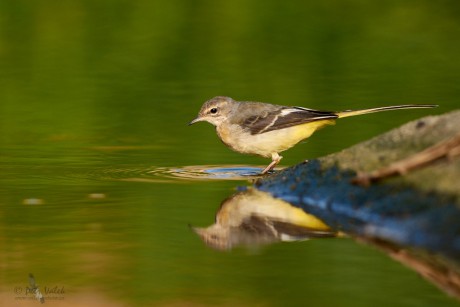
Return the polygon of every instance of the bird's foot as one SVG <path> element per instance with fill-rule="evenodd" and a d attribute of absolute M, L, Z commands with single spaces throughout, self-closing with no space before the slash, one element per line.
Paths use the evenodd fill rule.
<path fill-rule="evenodd" d="M 272 162 L 260 173 L 263 175 L 264 175 L 270 171 L 280 162 L 283 157 L 277 154 L 272 156 Z"/>

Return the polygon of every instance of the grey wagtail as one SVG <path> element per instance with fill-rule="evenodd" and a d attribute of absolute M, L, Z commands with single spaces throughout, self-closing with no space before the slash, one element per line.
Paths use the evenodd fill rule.
<path fill-rule="evenodd" d="M 254 246 L 272 243 L 280 241 L 291 241 L 304 240 L 312 238 L 319 238 L 334 237 L 339 234 L 330 228 L 322 221 L 316 217 L 280 199 L 275 198 L 268 193 L 256 190 L 251 188 L 246 191 L 238 193 L 223 201 L 216 215 L 214 224 L 206 228 L 191 227 L 208 246 L 220 250 L 228 250 L 241 245 Z"/>
<path fill-rule="evenodd" d="M 198 117 L 191 121 L 189 125 L 202 121 L 207 121 L 216 127 L 217 134 L 223 143 L 233 150 L 241 153 L 257 155 L 272 159 L 272 162 L 261 172 L 264 174 L 270 171 L 279 163 L 282 158 L 279 153 L 292 147 L 301 141 L 308 138 L 317 130 L 325 126 L 335 124 L 335 119 L 376 112 L 400 109 L 425 108 L 432 108 L 438 106 L 429 104 L 413 104 L 381 107 L 358 110 L 349 110 L 337 112 L 331 111 L 323 111 L 299 107 L 291 107 L 258 102 L 243 101 L 245 102 L 236 101 L 229 97 L 217 96 L 205 102 L 198 113 Z"/>

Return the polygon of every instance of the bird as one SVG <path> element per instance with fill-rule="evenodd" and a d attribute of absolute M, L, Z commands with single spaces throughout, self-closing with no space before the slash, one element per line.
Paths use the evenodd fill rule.
<path fill-rule="evenodd" d="M 204 241 L 206 245 L 214 249 L 223 251 L 232 249 L 240 246 L 255 247 L 272 243 L 305 240 L 312 238 L 327 238 L 339 236 L 338 232 L 332 229 L 317 217 L 308 213 L 301 209 L 267 193 L 253 188 L 249 188 L 244 191 L 236 193 L 223 201 L 215 216 L 215 223 L 205 228 L 195 227 L 190 226 L 197 235 Z"/>
<path fill-rule="evenodd" d="M 260 102 L 246 101 L 237 101 L 227 96 L 216 96 L 203 104 L 196 118 L 191 121 L 189 125 L 204 121 L 214 125 L 218 136 L 223 143 L 231 149 L 242 154 L 248 154 L 271 158 L 271 162 L 260 174 L 266 174 L 275 168 L 282 158 L 279 153 L 289 149 L 312 135 L 315 131 L 328 125 L 333 125 L 337 119 L 377 112 L 402 109 L 429 108 L 438 107 L 433 104 L 413 104 L 379 107 L 366 109 L 337 111 L 324 111 L 295 106 L 286 106 Z"/>
<path fill-rule="evenodd" d="M 35 295 L 36 299 L 40 301 L 41 304 L 45 303 L 45 300 L 37 284 L 36 284 L 34 275 L 31 273 L 29 273 L 29 283 L 30 287 L 27 287 L 27 291 L 29 291 Z"/>

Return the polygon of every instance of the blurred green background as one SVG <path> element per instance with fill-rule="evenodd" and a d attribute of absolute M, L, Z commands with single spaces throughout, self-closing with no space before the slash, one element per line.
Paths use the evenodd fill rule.
<path fill-rule="evenodd" d="M 252 100 L 330 110 L 339 110 L 409 103 L 437 103 L 440 108 L 376 114 L 339 121 L 336 126 L 324 129 L 304 143 L 284 153 L 283 166 L 335 152 L 417 118 L 458 109 L 460 92 L 460 3 L 456 1 L 261 1 L 40 1 L 1 0 L 0 5 L 0 243 L 0 299 L 19 304 L 29 303 L 17 300 L 16 287 L 26 288 L 28 273 L 34 273 L 40 287 L 63 286 L 66 305 L 247 305 L 278 306 L 285 305 L 368 306 L 372 304 L 394 306 L 453 305 L 457 303 L 409 270 L 375 250 L 346 239 L 320 240 L 280 244 L 249 251 L 242 248 L 225 254 L 208 249 L 186 225 L 211 225 L 220 201 L 233 193 L 234 186 L 249 184 L 244 181 L 202 181 L 171 178 L 157 171 L 193 165 L 265 165 L 269 160 L 234 153 L 221 144 L 210 125 L 187 126 L 204 101 L 221 94 L 240 100 Z"/>

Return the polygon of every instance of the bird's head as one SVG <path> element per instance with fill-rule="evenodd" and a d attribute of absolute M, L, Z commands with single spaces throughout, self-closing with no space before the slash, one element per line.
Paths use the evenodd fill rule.
<path fill-rule="evenodd" d="M 234 106 L 237 102 L 232 99 L 233 98 L 221 96 L 217 96 L 205 102 L 202 106 L 199 112 L 197 117 L 188 124 L 191 125 L 197 122 L 202 121 L 206 121 L 210 123 L 215 126 L 218 126 L 227 119 L 231 112 Z"/>
<path fill-rule="evenodd" d="M 231 248 L 230 227 L 224 227 L 219 224 L 214 224 L 206 228 L 191 227 L 193 230 L 208 246 L 218 250 L 227 250 Z"/>

